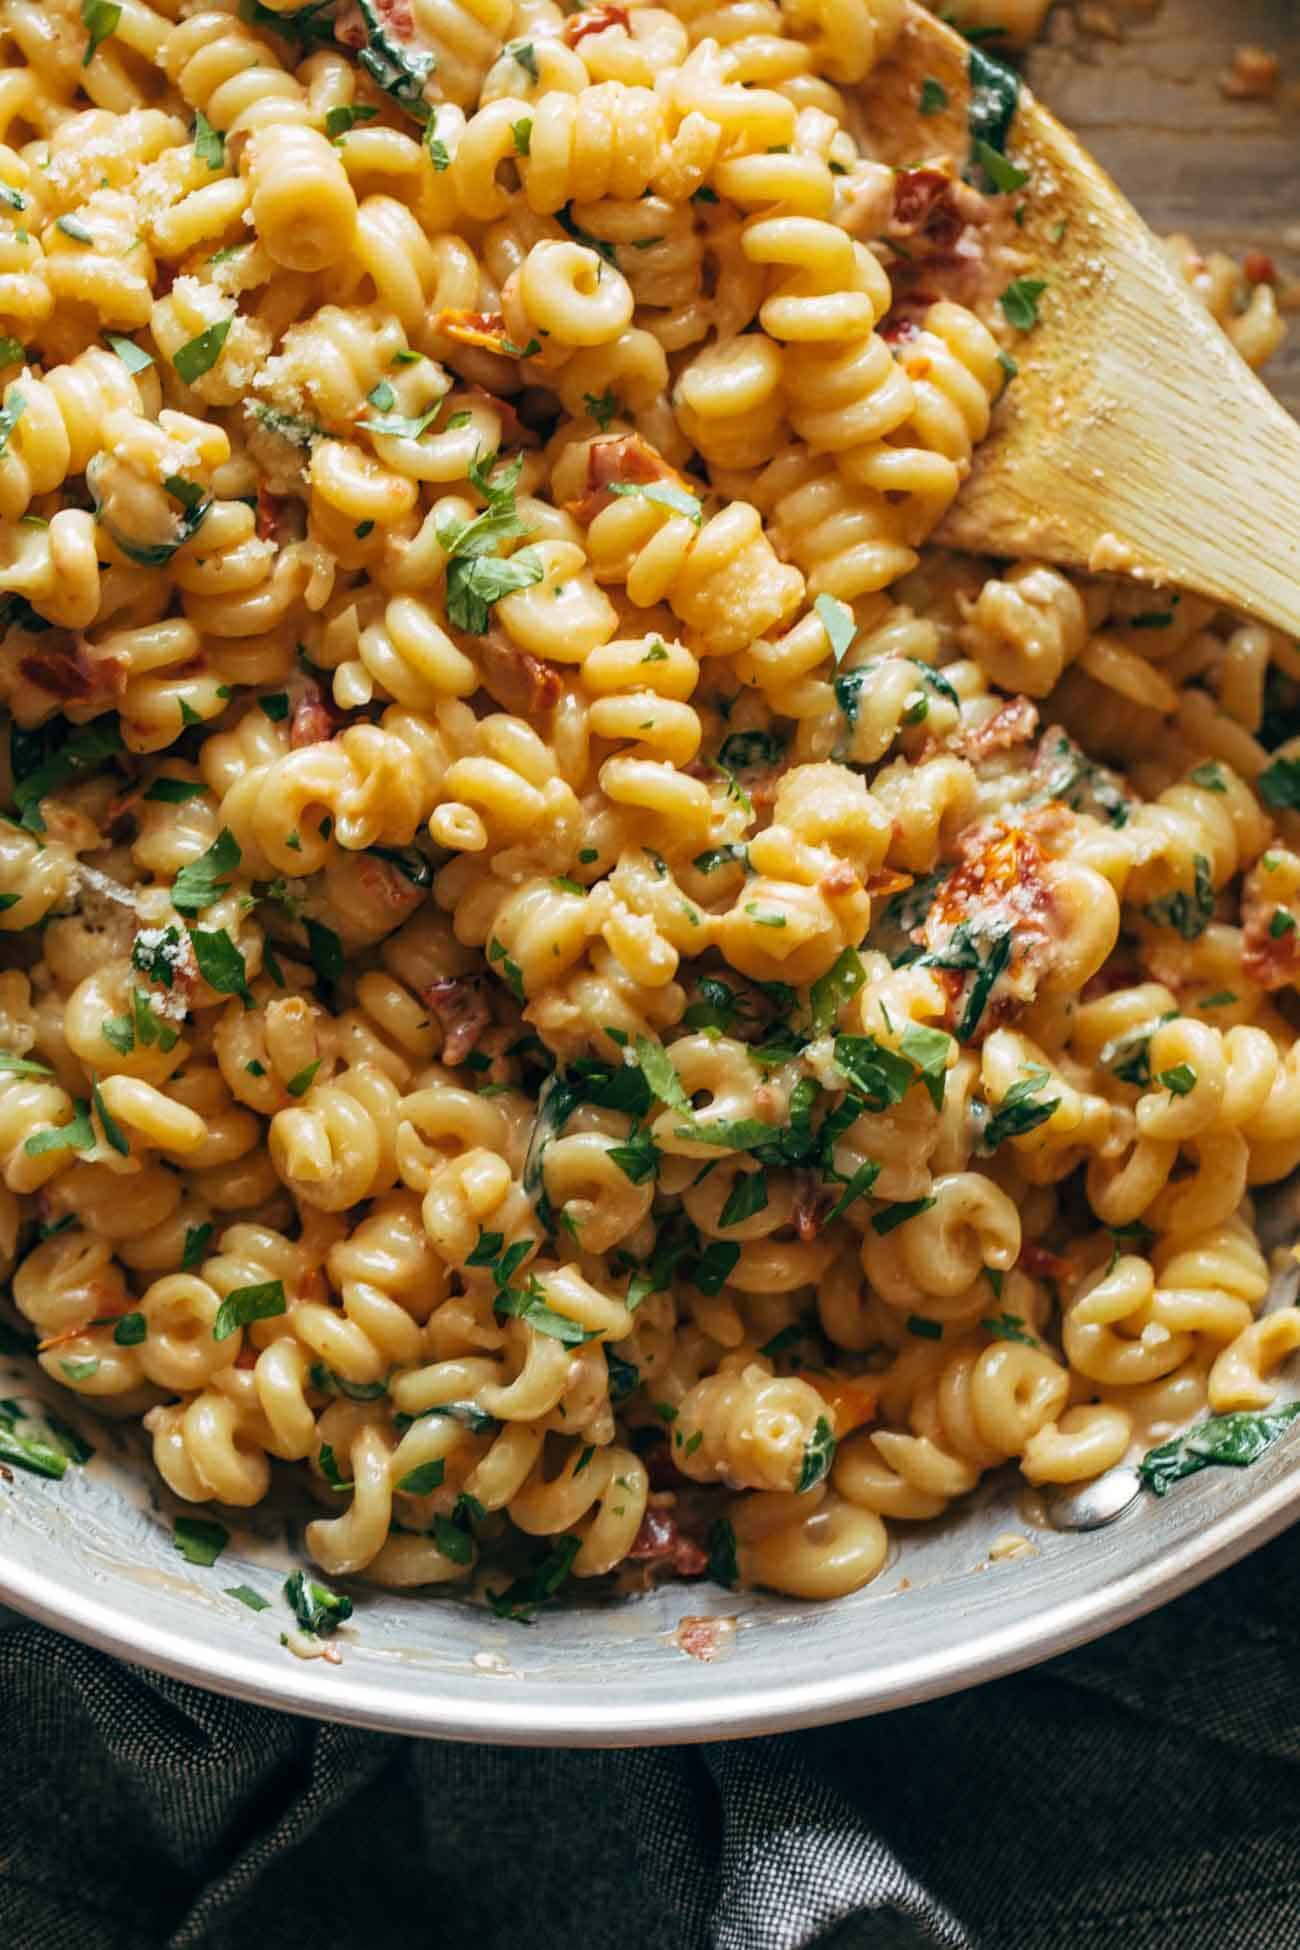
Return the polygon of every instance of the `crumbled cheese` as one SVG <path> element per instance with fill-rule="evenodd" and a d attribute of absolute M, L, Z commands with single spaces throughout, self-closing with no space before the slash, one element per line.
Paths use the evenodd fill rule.
<path fill-rule="evenodd" d="M 173 940 L 166 940 L 166 929 L 143 929 L 135 937 L 140 950 L 140 959 L 152 962 L 159 957 L 175 974 L 188 965 L 188 939 L 182 932 Z M 182 991 L 174 982 L 171 988 L 155 988 L 150 990 L 150 1002 L 156 1014 L 183 1021 L 188 1013 L 188 1006 Z"/>
<path fill-rule="evenodd" d="M 183 275 L 174 280 L 173 293 L 182 315 L 194 314 L 202 319 L 205 327 L 223 322 L 233 316 L 229 304 L 213 286 L 202 282 L 192 275 Z"/>
<path fill-rule="evenodd" d="M 1089 572 L 1096 574 L 1114 573 L 1119 574 L 1133 574 L 1136 569 L 1136 558 L 1132 545 L 1110 532 L 1106 532 L 1097 539 L 1090 553 L 1088 564 Z"/>
<path fill-rule="evenodd" d="M 281 355 L 268 359 L 253 381 L 253 390 L 278 411 L 297 417 L 311 417 L 312 408 L 304 387 L 297 373 L 295 363 L 288 357 Z M 246 405 L 246 412 L 252 410 Z"/>

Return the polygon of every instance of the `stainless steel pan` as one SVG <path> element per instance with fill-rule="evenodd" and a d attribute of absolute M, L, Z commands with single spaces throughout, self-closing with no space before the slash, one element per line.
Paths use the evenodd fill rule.
<path fill-rule="evenodd" d="M 638 1599 L 582 1598 L 527 1627 L 507 1624 L 456 1598 L 357 1592 L 355 1618 L 339 1637 L 341 1664 L 299 1660 L 279 1640 L 292 1621 L 279 1593 L 286 1573 L 304 1561 L 291 1520 L 261 1512 L 212 1568 L 187 1565 L 172 1547 L 173 1514 L 133 1434 L 82 1417 L 98 1454 L 57 1483 L 19 1475 L 0 1485 L 0 1600 L 122 1657 L 265 1705 L 413 1734 L 521 1744 L 595 1745 L 694 1740 L 777 1731 L 887 1709 L 972 1685 L 1074 1646 L 1155 1608 L 1274 1536 L 1300 1512 L 1300 1426 L 1250 1470 L 1206 1470 L 1158 1502 L 1143 1493 L 1109 1528 L 1080 1534 L 1050 1529 L 1035 1499 L 1014 1480 L 988 1483 L 950 1519 L 911 1530 L 878 1582 L 856 1598 L 819 1608 L 756 1594 L 738 1599 L 710 1585 L 672 1587 Z M 1300 12 L 1284 0 L 1169 0 L 1155 17 L 1115 0 L 1111 12 L 1134 31 L 1119 48 L 1075 32 L 1065 5 L 1033 71 L 1041 93 L 1076 125 L 1158 227 L 1191 229 L 1209 247 L 1269 250 L 1294 275 L 1300 246 Z M 1255 39 L 1283 53 L 1284 90 L 1272 107 L 1225 101 L 1213 82 L 1236 42 Z M 737 1619 L 712 1664 L 687 1655 L 677 1641 L 682 1617 L 704 1614 Z M 1274 378 L 1291 405 L 1300 407 L 1300 331 Z M 31 1369 L 0 1361 L 2 1393 L 34 1392 Z M 1008 1532 L 1029 1540 L 1023 1555 L 990 1560 L 990 1548 Z M 256 1614 L 224 1591 L 247 1584 L 274 1602 Z M 1272 1212 L 1271 1236 L 1295 1237 L 1289 1197 Z"/>

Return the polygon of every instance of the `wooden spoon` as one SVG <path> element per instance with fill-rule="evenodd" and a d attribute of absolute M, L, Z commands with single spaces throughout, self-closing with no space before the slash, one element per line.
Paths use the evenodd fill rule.
<path fill-rule="evenodd" d="M 935 537 L 953 547 L 1180 585 L 1300 634 L 1300 428 L 1262 386 L 1167 259 L 1155 237 L 1081 144 L 1022 85 L 1005 153 L 1029 181 L 995 201 L 1022 221 L 1006 233 L 1029 262 L 1021 275 L 1046 282 L 1037 300 L 1038 321 L 1012 347 L 1020 372 L 1007 388 L 965 487 Z M 975 129 L 991 104 L 981 54 L 910 0 L 896 46 L 860 91 L 869 138 L 883 159 L 902 165 L 945 152 L 964 158 L 971 150 L 970 106 L 975 93 Z"/>

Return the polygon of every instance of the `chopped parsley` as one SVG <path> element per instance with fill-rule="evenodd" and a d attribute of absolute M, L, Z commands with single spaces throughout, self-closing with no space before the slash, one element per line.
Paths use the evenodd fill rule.
<path fill-rule="evenodd" d="M 734 1527 L 727 1518 L 718 1518 L 711 1524 L 706 1539 L 708 1554 L 708 1575 L 717 1583 L 729 1589 L 735 1589 L 739 1582 L 737 1545 Z"/>
<path fill-rule="evenodd" d="M 810 1034 L 815 1038 L 827 1033 L 836 1021 L 840 1008 L 860 990 L 865 981 L 865 968 L 857 951 L 852 948 L 843 949 L 830 970 L 811 985 L 809 993 L 810 1013 Z"/>
<path fill-rule="evenodd" d="M 382 381 L 368 397 L 376 407 L 376 414 L 357 422 L 358 429 L 383 438 L 418 440 L 437 417 L 444 402 L 439 399 L 417 416 L 389 412 L 380 408 L 379 401 L 386 398 L 391 405 L 396 400 L 392 388 Z"/>
<path fill-rule="evenodd" d="M 305 1631 L 321 1637 L 330 1636 L 353 1614 L 352 1600 L 344 1594 L 337 1594 L 308 1577 L 301 1569 L 291 1574 L 284 1586 L 284 1595 L 295 1615 L 298 1625 Z"/>
<path fill-rule="evenodd" d="M 114 34 L 120 22 L 123 7 L 114 0 L 82 0 L 80 14 L 81 20 L 88 30 L 88 43 L 81 65 L 88 68 L 95 53 L 105 40 Z"/>
<path fill-rule="evenodd" d="M 623 411 L 622 404 L 617 395 L 610 389 L 601 395 L 584 394 L 584 403 L 590 416 L 595 420 L 601 433 L 607 431 L 612 420 Z"/>
<path fill-rule="evenodd" d="M 703 522 L 703 508 L 699 499 L 672 483 L 664 481 L 646 483 L 620 482 L 608 483 L 608 492 L 619 497 L 639 497 L 687 518 L 697 527 Z"/>
<path fill-rule="evenodd" d="M 886 1207 L 872 1216 L 871 1225 L 877 1235 L 884 1236 L 934 1206 L 937 1201 L 932 1195 L 914 1200 L 897 1202 Z"/>
<path fill-rule="evenodd" d="M 214 1229 L 212 1223 L 206 1222 L 196 1226 L 187 1226 L 181 1264 L 181 1271 L 191 1270 L 200 1265 L 207 1254 Z"/>
<path fill-rule="evenodd" d="M 934 1068 L 936 1053 L 927 1042 L 924 1046 L 924 1060 L 930 1068 L 928 1076 L 912 1054 L 890 1049 L 872 1036 L 839 1035 L 835 1038 L 834 1059 L 836 1066 L 862 1097 L 864 1109 L 878 1114 L 899 1103 L 914 1082 L 922 1079 L 933 1096 Z M 926 1037 L 942 1036 L 944 1057 L 951 1039 L 941 1032 L 924 1031 Z M 941 1080 L 939 1102 L 942 1098 Z"/>
<path fill-rule="evenodd" d="M 1022 187 L 1029 181 L 1029 172 L 1012 163 L 1006 156 L 981 139 L 973 143 L 973 159 L 983 173 L 993 194 L 1005 194 Z"/>
<path fill-rule="evenodd" d="M 1001 155 L 1004 151 L 1018 104 L 1019 82 L 1015 73 L 1002 62 L 972 46 L 968 59 L 968 76 L 971 92 L 968 114 L 968 127 L 972 145 L 982 143 Z"/>
<path fill-rule="evenodd" d="M 268 432 L 297 447 L 306 448 L 312 441 L 323 437 L 323 429 L 316 423 L 304 417 L 281 412 L 260 402 L 253 402 L 250 408 L 253 418 Z"/>
<path fill-rule="evenodd" d="M 283 1315 L 287 1311 L 283 1283 L 276 1280 L 231 1290 L 222 1301 L 214 1318 L 211 1332 L 213 1340 L 219 1342 L 256 1321 Z"/>
<path fill-rule="evenodd" d="M 640 1373 L 635 1365 L 621 1358 L 605 1344 L 604 1350 L 609 1379 L 609 1399 L 612 1404 L 616 1404 L 628 1398 L 640 1385 Z"/>
<path fill-rule="evenodd" d="M 611 1146 L 608 1153 L 610 1159 L 633 1184 L 640 1184 L 656 1176 L 659 1168 L 660 1151 L 647 1129 L 637 1125 L 621 1143 Z"/>
<path fill-rule="evenodd" d="M 48 1065 L 30 1059 L 19 1057 L 7 1052 L 0 1052 L 0 1073 L 29 1077 L 48 1077 L 53 1073 Z"/>
<path fill-rule="evenodd" d="M 206 163 L 210 170 L 217 171 L 223 167 L 225 158 L 225 145 L 222 133 L 213 128 L 202 111 L 197 110 L 193 147 L 198 160 Z"/>
<path fill-rule="evenodd" d="M 835 665 L 839 665 L 856 637 L 857 627 L 853 612 L 847 604 L 828 594 L 821 594 L 815 600 L 813 607 L 826 632 Z"/>
<path fill-rule="evenodd" d="M 1137 1469 L 1145 1487 L 1157 1496 L 1163 1496 L 1177 1482 L 1212 1465 L 1239 1467 L 1251 1465 L 1285 1433 L 1300 1412 L 1300 1402 L 1293 1402 L 1265 1413 L 1241 1412 L 1212 1417 L 1146 1454 Z"/>
<path fill-rule="evenodd" d="M 200 975 L 219 994 L 232 994 L 241 997 L 247 1006 L 252 1006 L 244 957 L 225 929 L 215 930 L 191 929 L 189 936 Z"/>
<path fill-rule="evenodd" d="M 448 524 L 438 530 L 438 540 L 448 559 L 446 573 L 447 616 L 454 626 L 472 635 L 487 631 L 491 607 L 502 597 L 543 580 L 543 561 L 534 549 L 525 548 L 506 558 L 493 553 L 501 542 L 531 532 L 516 510 L 516 487 L 522 467 L 522 454 L 494 480 L 488 477 L 487 464 L 471 463 L 468 478 L 488 502 L 487 509 L 467 524 Z"/>
<path fill-rule="evenodd" d="M 26 1139 L 23 1148 L 25 1155 L 34 1157 L 65 1149 L 80 1152 L 90 1151 L 95 1147 L 96 1139 L 90 1116 L 90 1105 L 85 1099 L 75 1099 L 73 1118 L 63 1126 L 42 1128 Z"/>
<path fill-rule="evenodd" d="M 1055 739 L 1043 790 L 1027 803 L 1035 805 L 1051 800 L 1060 801 L 1076 812 L 1089 812 L 1118 828 L 1127 825 L 1130 814 L 1128 802 L 1118 779 L 1104 768 L 1094 764 L 1068 736 L 1061 734 Z"/>
<path fill-rule="evenodd" d="M 1215 898 L 1209 862 L 1205 855 L 1193 854 L 1193 891 L 1180 890 L 1147 905 L 1142 912 L 1154 925 L 1171 927 L 1185 940 L 1195 940 L 1203 934 L 1213 914 Z"/>
<path fill-rule="evenodd" d="M 154 362 L 154 356 L 135 343 L 133 339 L 122 339 L 105 330 L 105 342 L 111 353 L 116 353 L 129 372 L 146 372 Z"/>
<path fill-rule="evenodd" d="M 394 102 L 422 124 L 429 120 L 430 110 L 425 95 L 425 86 L 437 66 L 433 51 L 418 51 L 388 36 L 370 0 L 357 0 L 367 34 L 367 44 L 357 56 L 361 66 Z"/>
<path fill-rule="evenodd" d="M 733 1181 L 728 1196 L 721 1210 L 718 1223 L 722 1229 L 734 1227 L 767 1208 L 769 1202 L 765 1172 L 760 1169 L 752 1172 L 739 1171 Z"/>
<path fill-rule="evenodd" d="M 95 1078 L 92 1084 L 92 1104 L 101 1126 L 105 1141 L 113 1151 L 124 1157 L 130 1157 L 130 1144 L 104 1103 L 99 1080 Z"/>
<path fill-rule="evenodd" d="M 715 1029 L 728 1034 L 741 1017 L 749 1013 L 746 999 L 718 978 L 705 975 L 699 979 L 696 990 L 697 1000 L 689 1005 L 683 1018 L 685 1027 L 692 1030 Z"/>
<path fill-rule="evenodd" d="M 334 106 L 327 110 L 325 121 L 325 133 L 332 142 L 340 143 L 356 124 L 376 119 L 379 111 L 372 105 L 350 104 Z"/>
<path fill-rule="evenodd" d="M 1026 333 L 1034 329 L 1039 322 L 1038 304 L 1042 294 L 1049 286 L 1046 279 L 1016 278 L 1004 289 L 999 298 L 999 303 L 1006 318 L 1013 327 Z"/>
<path fill-rule="evenodd" d="M 174 1520 L 174 1547 L 188 1563 L 203 1566 L 211 1566 L 222 1553 L 229 1541 L 229 1531 L 217 1520 L 181 1515 Z"/>
<path fill-rule="evenodd" d="M 772 732 L 756 730 L 730 733 L 720 747 L 718 757 L 723 766 L 734 771 L 743 771 L 779 763 L 784 749 L 784 740 Z"/>
<path fill-rule="evenodd" d="M 229 877 L 240 865 L 242 857 L 241 849 L 229 829 L 223 828 L 214 842 L 198 859 L 182 867 L 176 877 L 172 890 L 172 901 L 179 913 L 193 917 L 219 900 L 229 891 Z"/>
<path fill-rule="evenodd" d="M 172 804 L 183 804 L 202 796 L 209 790 L 203 782 L 179 779 L 168 776 L 161 776 L 153 780 L 142 796 L 145 801 Z"/>
<path fill-rule="evenodd" d="M 998 979 L 1011 960 L 1013 949 L 1013 931 L 1010 927 L 985 929 L 963 921 L 955 928 L 946 948 L 919 956 L 918 964 L 973 974 L 956 1032 L 959 1041 L 966 1042 L 975 1034 Z"/>
<path fill-rule="evenodd" d="M 306 917 L 302 924 L 307 935 L 309 960 L 319 980 L 331 989 L 341 980 L 344 970 L 344 958 L 342 942 L 336 931 L 322 923 Z"/>
<path fill-rule="evenodd" d="M 1030 1065 L 1020 1079 L 1010 1087 L 986 1125 L 983 1137 L 984 1149 L 992 1151 L 1008 1138 L 1024 1135 L 1044 1124 L 1060 1105 L 1060 1098 L 1042 1099 L 1040 1093 L 1051 1080 L 1051 1072 L 1042 1066 Z"/>
<path fill-rule="evenodd" d="M 4 405 L 0 412 L 0 456 L 7 451 L 10 438 L 26 409 L 26 397 L 15 384 L 6 388 Z M 42 619 L 42 628 L 47 626 Z"/>
<path fill-rule="evenodd" d="M 75 1431 L 49 1410 L 18 1398 L 2 1398 L 0 1402 L 0 1461 L 53 1480 L 63 1479 L 69 1463 L 84 1464 L 94 1452 Z"/>
<path fill-rule="evenodd" d="M 829 1472 L 836 1450 L 836 1442 L 829 1418 L 820 1415 L 816 1421 L 813 1435 L 805 1446 L 799 1477 L 795 1487 L 797 1495 L 804 1493 L 823 1480 Z"/>
<path fill-rule="evenodd" d="M 914 1065 L 918 1079 L 924 1086 L 936 1110 L 941 1109 L 944 1101 L 948 1060 L 953 1048 L 952 1038 L 945 1032 L 924 1025 L 912 1023 L 904 1032 L 899 1041 L 899 1053 Z"/>
<path fill-rule="evenodd" d="M 172 358 L 173 367 L 183 382 L 190 386 L 216 365 L 234 319 L 228 318 L 214 324 L 179 348 Z"/>
<path fill-rule="evenodd" d="M 558 1312 L 547 1304 L 545 1291 L 535 1276 L 530 1274 L 522 1287 L 501 1286 L 494 1297 L 494 1309 L 498 1314 L 523 1320 L 536 1330 L 558 1340 L 565 1345 L 582 1345 L 596 1337 L 595 1331 L 584 1329 L 580 1323 Z"/>
<path fill-rule="evenodd" d="M 521 67 L 534 83 L 539 82 L 539 73 L 534 45 L 530 42 L 517 41 L 509 44 L 503 49 L 503 56 L 513 59 L 516 64 Z"/>
<path fill-rule="evenodd" d="M 827 1214 L 823 1224 L 828 1225 L 841 1216 L 857 1199 L 870 1193 L 882 1169 L 881 1162 L 867 1157 L 846 1182 L 844 1191 Z"/>
<path fill-rule="evenodd" d="M 225 1588 L 224 1594 L 236 1599 L 252 1611 L 258 1612 L 270 1609 L 270 1602 L 254 1589 L 245 1584 L 234 1587 Z"/>
<path fill-rule="evenodd" d="M 22 733 L 16 725 L 10 728 L 10 760 L 13 779 L 13 798 L 22 826 L 38 834 L 46 831 L 39 801 L 67 785 L 102 770 L 124 750 L 118 719 L 109 713 L 75 729 L 62 718 L 53 719 L 34 732 Z"/>
<path fill-rule="evenodd" d="M 497 1617 L 521 1623 L 530 1623 L 538 1608 L 556 1595 L 568 1578 L 581 1545 L 581 1538 L 565 1534 L 558 1539 L 550 1550 L 538 1560 L 527 1574 L 515 1580 L 502 1592 L 488 1591 L 488 1602 Z"/>
<path fill-rule="evenodd" d="M 983 1318 L 979 1324 L 996 1339 L 1002 1339 L 1033 1346 L 1038 1345 L 1037 1338 L 1027 1330 L 1022 1316 L 1005 1312 L 997 1316 Z"/>
<path fill-rule="evenodd" d="M 1300 758 L 1282 758 L 1274 760 L 1260 775 L 1256 782 L 1259 795 L 1269 806 L 1279 809 L 1300 809 Z"/>
<path fill-rule="evenodd" d="M 515 997 L 518 1001 L 523 1002 L 526 998 L 522 968 L 509 956 L 503 944 L 495 936 L 490 939 L 488 950 L 488 959 L 490 963 L 499 964 L 503 976 Z"/>
<path fill-rule="evenodd" d="M 463 1567 L 472 1563 L 475 1550 L 474 1539 L 469 1530 L 452 1519 L 439 1514 L 433 1518 L 432 1533 L 435 1544 L 440 1553 L 450 1561 Z"/>
<path fill-rule="evenodd" d="M 716 1296 L 739 1261 L 741 1247 L 734 1243 L 714 1240 L 710 1242 L 706 1249 L 686 1270 L 686 1277 L 702 1292 L 711 1297 Z"/>

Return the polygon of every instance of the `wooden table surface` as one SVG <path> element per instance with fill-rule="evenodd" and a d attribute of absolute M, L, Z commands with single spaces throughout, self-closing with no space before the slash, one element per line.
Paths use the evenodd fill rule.
<path fill-rule="evenodd" d="M 1205 249 L 1268 251 L 1300 295 L 1300 0 L 1165 0 L 1153 10 L 1141 0 L 1116 0 L 1094 7 L 1085 0 L 1058 0 L 1044 42 L 1030 56 L 1029 76 L 1040 97 L 1075 129 L 1156 231 L 1186 231 Z M 1275 96 L 1266 102 L 1227 99 L 1217 84 L 1236 46 L 1257 43 L 1281 58 L 1281 78 Z M 1266 370 L 1265 377 L 1292 410 L 1300 414 L 1300 311 L 1292 312 L 1290 340 Z M 1124 38 L 1117 42 L 1087 28 L 1088 15 L 1109 17 L 1120 24 Z"/>

